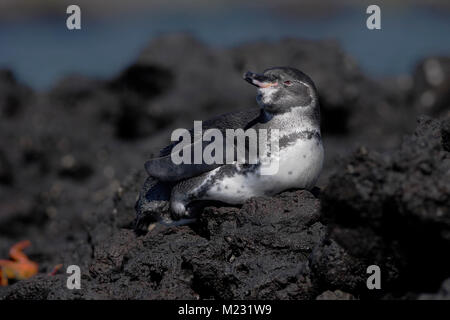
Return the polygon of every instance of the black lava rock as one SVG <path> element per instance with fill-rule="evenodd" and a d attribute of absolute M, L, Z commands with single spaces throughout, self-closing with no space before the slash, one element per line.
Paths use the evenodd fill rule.
<path fill-rule="evenodd" d="M 450 265 L 447 260 L 442 260 L 442 255 L 450 250 L 450 153 L 445 149 L 446 141 L 442 135 L 446 121 L 440 121 L 422 116 L 419 120 L 419 125 L 414 134 L 406 137 L 399 149 L 391 154 L 379 154 L 361 149 L 339 166 L 322 194 L 322 201 L 324 218 L 330 229 L 330 236 L 334 239 L 353 256 L 381 267 L 388 290 L 397 291 L 405 290 L 418 291 L 433 290 L 444 278 L 449 276 Z M 424 277 L 416 277 L 419 273 Z"/>

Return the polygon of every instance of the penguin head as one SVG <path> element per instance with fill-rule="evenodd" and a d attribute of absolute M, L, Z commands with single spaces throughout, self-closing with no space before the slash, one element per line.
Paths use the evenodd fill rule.
<path fill-rule="evenodd" d="M 261 108 L 270 113 L 275 114 L 288 112 L 294 107 L 316 108 L 317 102 L 317 92 L 314 84 L 310 78 L 302 72 L 294 68 L 288 67 L 275 67 L 267 69 L 261 74 L 254 73 L 249 71 L 244 74 L 244 80 L 257 87 L 257 101 Z"/>

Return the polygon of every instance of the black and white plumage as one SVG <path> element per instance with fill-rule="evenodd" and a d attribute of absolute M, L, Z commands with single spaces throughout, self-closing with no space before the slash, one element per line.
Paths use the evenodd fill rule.
<path fill-rule="evenodd" d="M 171 158 L 171 152 L 177 143 L 172 144 L 160 151 L 160 157 L 147 161 L 145 167 L 149 175 L 149 180 L 137 204 L 140 209 L 154 214 L 153 219 L 172 224 L 188 222 L 191 218 L 189 205 L 198 200 L 209 200 L 220 201 L 231 204 L 239 204 L 254 196 L 272 195 L 293 188 L 311 189 L 315 184 L 321 171 L 324 157 L 320 128 L 320 110 L 315 85 L 309 77 L 297 69 L 286 67 L 278 67 L 265 70 L 262 75 L 248 72 L 244 75 L 244 79 L 257 87 L 257 102 L 260 109 L 255 108 L 226 114 L 210 120 L 203 122 L 203 131 L 214 127 L 225 134 L 225 129 L 279 129 L 279 154 L 267 154 L 263 160 L 267 163 L 277 161 L 279 170 L 274 174 L 262 176 L 260 165 L 231 163 L 227 164 L 174 164 Z M 167 209 L 168 204 L 170 209 L 170 216 L 160 216 L 161 208 Z M 204 148 L 208 143 L 201 140 L 192 141 L 191 150 L 193 150 L 193 144 L 201 144 Z"/>

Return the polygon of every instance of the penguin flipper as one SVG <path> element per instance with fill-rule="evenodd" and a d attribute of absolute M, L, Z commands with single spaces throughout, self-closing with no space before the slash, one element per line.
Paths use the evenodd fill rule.
<path fill-rule="evenodd" d="M 261 114 L 261 110 L 257 108 L 251 108 L 251 109 L 232 112 L 218 116 L 203 122 L 202 127 L 203 131 L 210 129 L 218 129 L 223 132 L 227 129 L 246 129 L 259 121 Z M 166 156 L 170 155 L 173 149 L 181 140 L 172 143 L 160 150 L 160 157 Z M 189 130 L 192 139 L 194 134 L 193 129 Z"/>
<path fill-rule="evenodd" d="M 154 177 L 162 181 L 177 181 L 189 178 L 217 168 L 221 164 L 208 164 L 203 161 L 200 163 L 187 163 L 175 164 L 171 156 L 174 149 L 182 140 L 180 140 L 167 146 L 160 151 L 160 157 L 148 160 L 144 165 L 149 176 Z M 217 129 L 224 133 L 226 129 L 246 129 L 259 121 L 261 112 L 258 108 L 248 109 L 248 110 L 233 112 L 203 122 L 202 127 L 203 131 L 210 129 Z M 193 155 L 196 146 L 202 150 L 210 143 L 201 140 L 197 140 L 190 144 L 183 147 L 183 151 L 191 153 L 191 159 L 195 159 Z M 193 128 L 190 132 L 192 138 L 194 137 Z M 225 149 L 223 149 L 224 157 L 226 154 Z M 234 153 L 236 150 L 229 150 Z"/>
<path fill-rule="evenodd" d="M 202 174 L 203 173 L 217 168 L 220 164 L 206 164 L 203 159 L 200 163 L 187 163 L 183 162 L 178 164 L 172 158 L 172 154 L 169 155 L 149 160 L 145 164 L 145 168 L 149 176 L 156 178 L 161 181 L 168 182 L 173 182 L 178 181 Z M 193 154 L 196 146 L 202 148 L 201 144 L 208 144 L 200 140 L 188 145 L 183 148 L 183 153 L 186 152 L 191 154 L 190 159 L 194 159 Z"/>

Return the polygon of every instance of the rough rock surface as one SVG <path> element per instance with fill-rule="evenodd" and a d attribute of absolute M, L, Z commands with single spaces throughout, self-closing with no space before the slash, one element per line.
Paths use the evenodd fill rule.
<path fill-rule="evenodd" d="M 340 291 L 341 290 L 339 290 L 333 291 L 326 291 L 318 296 L 316 299 L 317 300 L 355 300 L 355 298 L 350 294 Z"/>
<path fill-rule="evenodd" d="M 448 137 L 444 135 L 448 119 L 441 121 L 422 116 L 414 135 L 406 136 L 399 149 L 389 154 L 380 154 L 361 149 L 338 167 L 322 194 L 323 216 L 330 229 L 330 235 L 351 255 L 380 266 L 384 275 L 385 288 L 393 292 L 408 289 L 413 291 L 418 289 L 433 290 L 448 274 L 450 267 L 448 259 L 442 259 L 442 255 L 450 250 L 450 154 L 445 148 L 448 142 Z M 418 274 L 427 275 L 421 278 Z"/>

